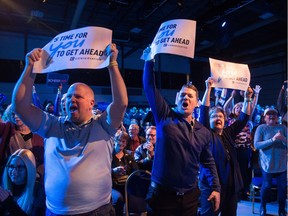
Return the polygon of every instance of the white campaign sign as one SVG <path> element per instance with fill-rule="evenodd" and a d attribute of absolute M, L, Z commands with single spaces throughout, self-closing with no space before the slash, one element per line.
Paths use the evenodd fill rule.
<path fill-rule="evenodd" d="M 248 65 L 244 64 L 240 64 L 222 61 L 210 58 L 209 58 L 211 73 L 211 77 L 213 78 L 214 82 L 214 83 L 213 87 L 222 88 L 226 88 L 240 90 L 246 91 L 250 83 L 250 73 Z"/>
<path fill-rule="evenodd" d="M 140 59 L 149 60 L 153 59 L 156 54 L 163 53 L 174 54 L 191 58 L 194 58 L 195 45 L 196 25 L 196 21 L 184 19 L 177 19 L 168 21 L 162 23 L 150 47 L 152 52 L 144 52 Z"/>
<path fill-rule="evenodd" d="M 48 44 L 44 46 L 43 51 L 42 57 L 39 61 L 35 62 L 33 69 L 33 73 L 47 73 L 67 69 L 81 68 L 98 69 L 103 68 L 108 66 L 110 58 L 104 55 L 104 51 L 107 46 L 112 42 L 112 31 L 108 29 L 100 27 L 85 27 L 62 33 L 53 38 Z"/>

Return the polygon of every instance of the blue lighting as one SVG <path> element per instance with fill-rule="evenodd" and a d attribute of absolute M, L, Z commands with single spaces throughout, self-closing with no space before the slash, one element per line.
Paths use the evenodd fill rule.
<path fill-rule="evenodd" d="M 223 21 L 221 26 L 222 28 L 225 27 L 226 23 L 226 21 Z"/>

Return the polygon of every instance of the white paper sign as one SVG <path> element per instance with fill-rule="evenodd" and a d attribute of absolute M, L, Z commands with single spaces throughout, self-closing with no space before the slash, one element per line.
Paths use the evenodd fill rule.
<path fill-rule="evenodd" d="M 246 91 L 250 83 L 250 73 L 248 65 L 228 62 L 218 60 L 210 58 L 209 58 L 211 73 L 211 77 L 212 77 L 214 81 L 214 85 L 212 86 L 219 88 L 226 88 L 240 90 Z"/>
<path fill-rule="evenodd" d="M 112 42 L 112 31 L 108 29 L 100 27 L 85 27 L 62 33 L 53 38 L 48 44 L 44 46 L 41 60 L 35 63 L 33 69 L 33 73 L 47 73 L 65 69 L 83 68 L 96 69 L 107 67 L 109 63 L 109 57 L 105 56 L 104 53 L 105 48 Z"/>
<path fill-rule="evenodd" d="M 195 45 L 196 25 L 196 21 L 183 19 L 177 19 L 168 21 L 162 23 L 150 47 L 152 52 L 144 52 L 140 59 L 149 60 L 153 59 L 156 54 L 163 53 L 174 54 L 191 58 L 194 58 Z"/>

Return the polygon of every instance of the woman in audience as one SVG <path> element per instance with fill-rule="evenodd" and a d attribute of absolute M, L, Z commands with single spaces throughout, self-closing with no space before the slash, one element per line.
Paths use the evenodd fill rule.
<path fill-rule="evenodd" d="M 237 160 L 236 151 L 234 144 L 234 140 L 236 136 L 246 124 L 251 113 L 250 104 L 253 92 L 250 86 L 245 93 L 244 105 L 238 120 L 229 126 L 228 127 L 224 127 L 226 115 L 224 111 L 220 106 L 212 107 L 209 112 L 211 90 L 213 83 L 213 79 L 209 77 L 206 81 L 206 90 L 204 94 L 200 108 L 200 117 L 199 121 L 210 130 L 211 134 L 210 148 L 215 161 L 221 186 L 220 207 L 218 211 L 214 213 L 214 204 L 212 203 L 210 195 L 213 189 L 208 182 L 208 177 L 206 173 L 207 168 L 201 166 L 199 178 L 200 180 L 199 185 L 201 192 L 201 208 L 200 213 L 204 216 L 212 216 L 221 214 L 223 216 L 236 216 L 237 208 L 237 193 L 243 186 L 239 164 Z"/>
<path fill-rule="evenodd" d="M 114 148 L 112 162 L 112 178 L 113 182 L 112 197 L 112 203 L 114 207 L 116 212 L 116 216 L 121 216 L 123 215 L 123 211 L 125 192 L 125 184 L 128 177 L 132 172 L 138 169 L 137 163 L 134 160 L 134 159 L 133 155 L 129 154 L 124 148 L 126 147 L 129 136 L 125 131 L 119 130 L 116 134 L 114 139 L 115 145 L 114 143 Z"/>
<path fill-rule="evenodd" d="M 0 135 L 1 139 L 0 144 L 0 176 L 6 163 L 9 156 L 19 149 L 28 149 L 32 151 L 36 159 L 37 177 L 43 180 L 44 168 L 44 139 L 38 135 L 31 132 L 30 128 L 24 124 L 14 111 L 10 104 L 6 109 L 4 113 L 3 118 L 4 122 L 0 123 Z"/>
<path fill-rule="evenodd" d="M 44 190 L 41 183 L 36 182 L 36 165 L 35 158 L 33 154 L 30 150 L 24 149 L 19 149 L 10 156 L 3 173 L 3 184 L 0 188 L 0 215 L 27 216 L 25 215 L 38 216 L 45 215 L 45 195 Z"/>
<path fill-rule="evenodd" d="M 250 103 L 251 108 L 251 112 L 250 119 L 246 125 L 242 130 L 237 136 L 234 142 L 237 152 L 237 156 L 239 163 L 244 186 L 243 190 L 239 194 L 239 199 L 247 199 L 247 194 L 250 189 L 250 185 L 252 178 L 252 168 L 251 164 L 252 152 L 252 139 L 251 135 L 253 127 L 253 122 L 252 124 L 251 118 L 258 102 L 259 93 L 261 89 L 260 85 L 256 85 L 254 89 L 254 96 L 252 100 L 252 97 Z M 239 102 L 234 105 L 231 114 L 226 108 L 225 111 L 228 117 L 228 126 L 235 122 L 239 117 L 243 106 L 243 102 Z M 243 96 L 243 92 L 240 92 L 240 95 Z M 226 105 L 225 103 L 224 107 L 225 109 Z M 227 103 L 230 100 L 228 99 Z"/>

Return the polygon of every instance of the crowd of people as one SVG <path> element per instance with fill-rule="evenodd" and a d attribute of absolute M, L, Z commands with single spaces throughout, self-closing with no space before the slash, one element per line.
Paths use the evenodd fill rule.
<path fill-rule="evenodd" d="M 130 174 L 139 169 L 148 170 L 151 174 L 151 184 L 147 193 L 147 214 L 159 216 L 176 215 L 191 216 L 199 214 L 205 216 L 215 215 L 232 216 L 237 214 L 237 202 L 248 196 L 254 164 L 253 157 L 258 156 L 263 178 L 260 212 L 261 216 L 266 216 L 266 204 L 269 200 L 269 193 L 272 183 L 272 178 L 276 178 L 278 183 L 279 216 L 286 215 L 285 208 L 287 180 L 287 82 L 284 82 L 274 106 L 261 106 L 257 101 L 262 88 L 258 84 L 254 88 L 248 87 L 246 91 L 213 88 L 213 78 L 209 77 L 206 81 L 206 89 L 201 101 L 196 87 L 190 81 L 182 86 L 176 97 L 175 105 L 168 104 L 155 85 L 154 60 L 146 60 L 144 65 L 143 84 L 149 106 L 145 107 L 128 106 L 128 97 L 126 88 L 117 63 L 118 50 L 115 44 L 110 44 L 106 50 L 106 55 L 110 57 L 109 71 L 112 93 L 112 101 L 105 110 L 97 109 L 93 90 L 85 83 L 73 83 L 63 95 L 60 85 L 54 102 L 42 104 L 34 86 L 36 75 L 32 73 L 33 66 L 41 57 L 43 53 L 42 49 L 35 49 L 26 54 L 26 66 L 13 91 L 12 104 L 5 105 L 5 97 L 1 94 L 2 117 L 0 124 L 0 168 L 1 176 L 0 199 L 0 215 L 47 215 L 51 216 L 70 215 L 92 216 L 97 215 L 110 215 L 123 216 L 125 199 L 125 182 Z"/>

